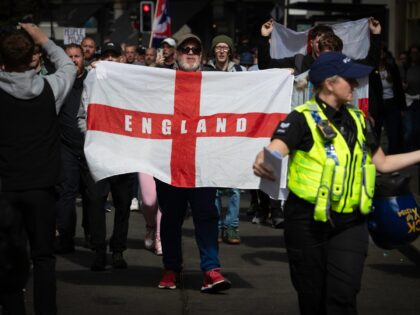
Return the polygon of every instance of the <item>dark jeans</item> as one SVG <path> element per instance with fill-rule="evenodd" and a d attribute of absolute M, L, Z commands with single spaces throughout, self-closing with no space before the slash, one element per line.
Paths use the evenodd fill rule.
<path fill-rule="evenodd" d="M 132 180 L 133 178 L 131 174 L 124 174 L 111 177 L 100 181 L 96 183 L 96 190 L 94 193 L 93 203 L 89 208 L 89 217 L 92 249 L 99 251 L 106 251 L 106 221 L 105 204 L 108 192 L 108 184 L 112 195 L 115 211 L 113 233 L 110 240 L 110 251 L 115 252 L 123 252 L 126 248 L 129 221 L 131 198 Z"/>
<path fill-rule="evenodd" d="M 384 127 L 387 135 L 388 143 L 387 154 L 395 154 L 403 152 L 402 137 L 403 134 L 402 129 L 402 120 L 401 111 L 398 103 L 397 105 L 394 99 L 384 100 L 384 108 L 383 112 L 384 120 Z"/>
<path fill-rule="evenodd" d="M 219 217 L 217 209 L 215 205 L 216 193 L 216 188 L 178 188 L 156 180 L 158 202 L 162 213 L 161 226 L 160 230 L 163 253 L 163 260 L 164 268 L 172 271 L 181 272 L 183 262 L 182 253 L 182 226 L 186 213 L 188 203 L 190 204 L 192 212 L 192 216 L 195 228 L 195 235 L 200 254 L 200 266 L 202 271 L 206 271 L 220 267 L 218 255 L 218 225 Z"/>
<path fill-rule="evenodd" d="M 420 123 L 419 125 L 420 117 L 420 101 L 416 100 L 409 106 L 407 110 L 403 112 L 403 121 L 404 131 L 403 136 L 404 148 L 405 152 L 409 152 L 420 148 Z"/>
<path fill-rule="evenodd" d="M 335 229 L 328 223 L 315 222 L 313 218 L 313 212 L 309 210 L 294 198 L 285 203 L 285 241 L 289 260 L 289 264 L 292 282 L 298 294 L 299 305 L 301 314 L 357 314 L 356 296 L 360 289 L 364 262 L 367 254 L 368 242 L 368 233 L 366 219 L 356 214 L 332 214 Z"/>
<path fill-rule="evenodd" d="M 90 192 L 94 190 L 94 186 L 95 184 L 91 176 L 83 153 L 73 150 L 64 144 L 62 144 L 61 149 L 62 169 L 64 177 L 64 180 L 60 186 L 61 187 L 60 196 L 57 205 L 57 229 L 59 233 L 61 241 L 73 244 L 73 239 L 75 235 L 76 219 L 76 198 L 79 192 L 82 192 L 83 204 L 83 219 L 82 224 L 87 234 L 88 232 L 87 208 L 90 206 L 90 200 L 91 196 Z"/>
<path fill-rule="evenodd" d="M 253 190 L 249 190 L 251 195 L 251 204 L 255 204 L 262 208 L 264 210 L 263 211 L 267 212 L 269 211 L 270 201 L 270 197 L 265 193 L 261 190 L 257 189 L 251 189 Z"/>
<path fill-rule="evenodd" d="M 135 198 L 139 199 L 139 186 L 138 173 L 132 173 L 133 180 L 131 194 L 131 199 Z"/>
<path fill-rule="evenodd" d="M 54 249 L 55 229 L 55 208 L 57 196 L 56 192 L 54 188 L 16 192 L 2 192 L 3 196 L 12 206 L 15 210 L 20 212 L 23 220 L 23 224 L 30 246 L 30 252 L 33 265 L 34 299 L 34 305 L 35 313 L 45 315 L 57 313 L 56 302 L 56 285 Z M 23 292 L 21 291 L 13 295 L 4 298 L 3 313 L 16 315 L 25 313 L 24 308 L 24 299 Z"/>

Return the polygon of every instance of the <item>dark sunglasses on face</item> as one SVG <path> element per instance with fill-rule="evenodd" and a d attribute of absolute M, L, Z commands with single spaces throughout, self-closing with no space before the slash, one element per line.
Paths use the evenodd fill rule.
<path fill-rule="evenodd" d="M 199 55 L 201 52 L 201 48 L 197 47 L 193 47 L 187 46 L 186 47 L 182 47 L 180 50 L 181 53 L 184 54 L 188 54 L 191 50 L 194 55 Z"/>

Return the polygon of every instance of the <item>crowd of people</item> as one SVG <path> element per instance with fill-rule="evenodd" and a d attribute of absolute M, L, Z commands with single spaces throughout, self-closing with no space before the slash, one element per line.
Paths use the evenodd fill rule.
<path fill-rule="evenodd" d="M 342 54 L 343 43 L 330 26 L 320 24 L 309 31 L 308 54 L 273 60 L 269 52 L 273 21 L 262 24 L 257 50 L 237 52 L 233 39 L 223 34 L 214 37 L 207 54 L 200 38 L 193 34 L 164 39 L 158 48 L 139 49 L 136 45 L 108 41 L 98 46 L 93 37 L 87 35 L 80 44 L 68 44 L 61 48 L 52 41 L 34 24 L 21 23 L 20 29 L 4 32 L 0 39 L 0 197 L 2 208 L 12 218 L 8 222 L 17 229 L 13 248 L 19 255 L 9 256 L 21 268 L 10 273 L 1 271 L 0 303 L 3 307 L 3 314 L 25 314 L 23 291 L 26 279 L 20 279 L 16 285 L 6 285 L 14 274 L 28 275 L 28 258 L 25 254 L 25 238 L 29 241 L 34 283 L 34 309 L 37 314 L 57 314 L 54 254 L 71 254 L 75 251 L 76 217 L 76 199 L 81 196 L 83 213 L 84 246 L 93 250 L 91 271 L 106 271 L 108 249 L 112 254 L 112 267 L 116 269 L 129 268 L 123 253 L 126 249 L 130 212 L 141 208 L 146 225 L 144 247 L 163 257 L 163 275 L 157 286 L 162 289 L 176 289 L 183 268 L 182 253 L 182 225 L 189 212 L 193 218 L 203 280 L 201 292 L 210 293 L 228 290 L 232 284 L 221 272 L 219 256 L 219 242 L 240 245 L 239 222 L 241 193 L 251 193 L 251 201 L 247 213 L 254 224 L 270 222 L 273 227 L 284 227 L 292 281 L 298 293 L 301 314 L 357 313 L 356 297 L 359 290 L 368 241 L 366 215 L 371 209 L 375 171 L 389 172 L 420 162 L 420 151 L 386 157 L 379 144 L 383 126 L 387 137 L 387 153 L 396 154 L 419 149 L 420 81 L 419 47 L 413 46 L 396 61 L 382 43 L 380 22 L 370 17 L 370 49 L 365 59 L 353 61 Z M 145 173 L 116 175 L 97 182 L 93 180 L 83 151 L 89 95 L 89 71 L 95 71 L 96 64 L 101 61 L 126 63 L 136 66 L 157 67 L 189 72 L 206 71 L 236 72 L 261 70 L 271 68 L 288 68 L 296 75 L 309 70 L 308 80 L 314 85 L 315 97 L 297 108 L 273 132 L 272 141 L 268 148 L 292 157 L 289 169 L 288 186 L 291 192 L 284 206 L 284 222 L 281 204 L 259 190 L 243 192 L 236 188 L 181 188 L 162 182 Z M 346 105 L 351 99 L 357 78 L 369 76 L 369 117 Z M 263 153 L 259 153 L 253 166 L 255 175 L 273 179 L 271 167 L 264 162 Z M 106 216 L 109 199 L 112 199 L 115 214 L 111 239 L 106 241 Z M 318 125 L 325 120 L 333 135 L 326 140 Z M 229 195 L 225 212 L 222 206 L 222 194 Z M 327 189 L 321 197 L 321 186 Z M 330 192 L 332 186 L 339 191 Z"/>

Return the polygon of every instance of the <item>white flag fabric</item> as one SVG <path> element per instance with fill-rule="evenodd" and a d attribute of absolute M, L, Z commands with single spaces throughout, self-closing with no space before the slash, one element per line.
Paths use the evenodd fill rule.
<path fill-rule="evenodd" d="M 333 24 L 332 27 L 335 33 L 343 42 L 343 53 L 353 59 L 362 59 L 366 57 L 370 46 L 370 33 L 368 23 L 368 19 L 364 18 L 359 20 Z M 272 58 L 279 59 L 293 56 L 298 53 L 306 54 L 307 50 L 307 41 L 308 31 L 302 32 L 297 32 L 287 28 L 280 24 L 275 22 L 271 38 L 270 54 Z"/>
<path fill-rule="evenodd" d="M 272 134 L 277 125 L 290 111 L 293 77 L 287 69 L 274 69 L 252 72 L 188 72 L 107 62 L 99 62 L 95 71 L 89 73 L 87 90 L 89 95 L 89 104 L 87 110 L 87 130 L 85 144 L 85 153 L 91 172 L 96 180 L 123 173 L 143 172 L 149 174 L 166 183 L 180 187 L 227 187 L 247 189 L 258 188 L 260 179 L 253 174 L 252 167 L 256 154 L 265 146 L 269 144 Z"/>

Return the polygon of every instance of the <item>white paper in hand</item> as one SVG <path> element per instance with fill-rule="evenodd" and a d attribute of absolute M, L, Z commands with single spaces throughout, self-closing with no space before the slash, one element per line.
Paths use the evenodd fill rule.
<path fill-rule="evenodd" d="M 272 199 L 281 200 L 286 200 L 288 195 L 287 182 L 288 156 L 284 157 L 277 151 L 271 151 L 264 146 L 264 162 L 268 164 L 273 168 L 273 172 L 276 179 L 277 180 L 273 181 L 268 179 L 262 178 L 260 182 L 260 189 L 270 196 Z"/>

